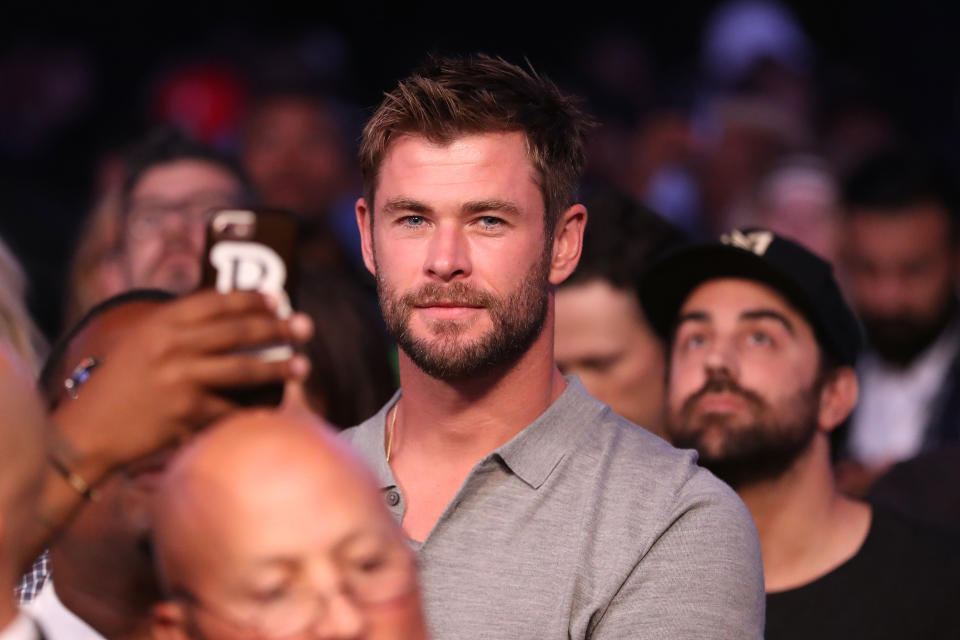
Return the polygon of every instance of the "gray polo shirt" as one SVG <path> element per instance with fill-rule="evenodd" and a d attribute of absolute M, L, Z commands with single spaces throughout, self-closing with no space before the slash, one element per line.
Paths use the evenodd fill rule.
<path fill-rule="evenodd" d="M 759 544 L 751 515 L 733 491 L 695 463 L 695 452 L 675 450 L 661 439 L 619 417 L 588 393 L 575 376 L 560 397 L 530 425 L 475 466 L 422 545 L 417 543 L 424 605 L 434 639 L 497 639 L 737 639 L 763 638 L 765 598 Z M 385 411 L 395 403 L 399 393 L 378 414 L 343 433 L 367 459 L 382 484 L 386 505 L 400 522 L 406 506 L 384 454 Z"/>

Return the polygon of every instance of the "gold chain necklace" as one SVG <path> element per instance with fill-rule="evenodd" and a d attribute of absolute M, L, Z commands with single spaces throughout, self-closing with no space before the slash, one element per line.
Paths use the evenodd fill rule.
<path fill-rule="evenodd" d="M 398 412 L 399 400 L 392 408 L 392 414 L 387 433 L 386 454 L 386 461 L 389 463 L 391 456 L 392 445 L 394 433 L 395 424 Z"/>

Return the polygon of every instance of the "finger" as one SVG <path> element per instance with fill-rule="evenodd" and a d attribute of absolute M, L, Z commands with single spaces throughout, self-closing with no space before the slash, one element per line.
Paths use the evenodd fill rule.
<path fill-rule="evenodd" d="M 218 388 L 253 386 L 284 381 L 288 379 L 305 379 L 309 374 L 309 360 L 299 353 L 286 360 L 276 361 L 265 361 L 252 354 L 225 354 L 197 359 L 189 365 L 188 375 L 191 380 L 205 387 Z"/>
<path fill-rule="evenodd" d="M 227 293 L 220 293 L 214 290 L 205 290 L 174 301 L 165 306 L 163 310 L 164 315 L 171 321 L 179 325 L 189 325 L 219 317 L 252 312 L 275 312 L 275 306 L 267 298 L 257 291 L 234 291 Z"/>
<path fill-rule="evenodd" d="M 293 341 L 293 333 L 288 323 L 267 312 L 254 312 L 232 317 L 213 320 L 187 327 L 180 331 L 176 337 L 176 350 L 191 353 L 212 353 L 254 347 L 272 343 Z"/>
<path fill-rule="evenodd" d="M 178 350 L 196 353 L 210 353 L 249 348 L 274 343 L 304 344 L 311 336 L 313 331 L 313 324 L 309 317 L 299 313 L 283 321 L 269 312 L 258 311 L 245 313 L 234 317 L 226 317 L 182 328 L 177 334 L 176 338 Z"/>

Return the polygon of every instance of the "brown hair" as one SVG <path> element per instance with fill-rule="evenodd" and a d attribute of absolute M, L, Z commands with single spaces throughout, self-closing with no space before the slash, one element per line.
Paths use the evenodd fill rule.
<path fill-rule="evenodd" d="M 430 57 L 424 65 L 387 94 L 364 128 L 360 149 L 364 195 L 371 209 L 381 163 L 394 138 L 403 134 L 418 134 L 437 144 L 447 144 L 463 134 L 519 131 L 525 134 L 529 156 L 536 171 L 544 202 L 547 233 L 551 235 L 561 211 L 572 204 L 585 161 L 585 134 L 594 124 L 582 110 L 578 98 L 563 94 L 552 81 L 538 74 L 529 64 L 527 71 L 498 57 L 480 54 L 466 58 L 448 58 Z"/>

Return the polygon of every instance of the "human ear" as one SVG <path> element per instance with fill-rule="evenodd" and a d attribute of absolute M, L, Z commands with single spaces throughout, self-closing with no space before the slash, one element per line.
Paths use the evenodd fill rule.
<path fill-rule="evenodd" d="M 563 212 L 557 222 L 553 240 L 552 255 L 549 280 L 551 284 L 558 285 L 568 278 L 576 268 L 581 254 L 583 242 L 583 236 L 587 220 L 587 210 L 582 204 L 576 204 Z"/>
<path fill-rule="evenodd" d="M 368 205 L 365 199 L 361 197 L 357 201 L 355 205 L 356 218 L 361 238 L 361 244 L 362 254 L 365 266 L 371 274 L 376 275 L 375 263 L 373 249 L 373 210 Z"/>
<path fill-rule="evenodd" d="M 152 609 L 151 631 L 154 640 L 189 640 L 185 623 L 186 617 L 185 612 L 181 604 L 171 601 L 164 601 L 155 604 Z"/>
<path fill-rule="evenodd" d="M 859 386 L 855 371 L 850 367 L 840 367 L 833 372 L 820 391 L 820 407 L 818 417 L 818 427 L 825 432 L 830 432 L 842 423 L 850 414 L 857 403 L 859 392 Z"/>

